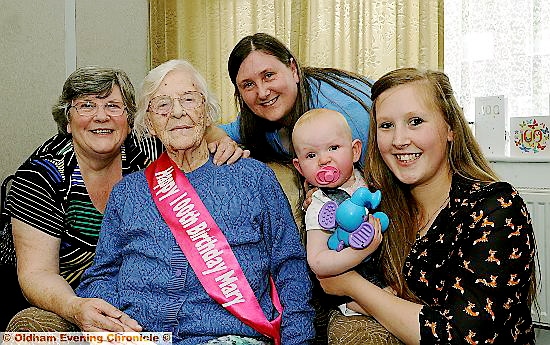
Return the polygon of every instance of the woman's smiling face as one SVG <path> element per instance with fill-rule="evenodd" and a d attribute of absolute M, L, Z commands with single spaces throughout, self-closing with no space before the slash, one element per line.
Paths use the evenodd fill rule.
<path fill-rule="evenodd" d="M 290 67 L 281 62 L 277 57 L 258 50 L 251 52 L 242 62 L 236 77 L 236 81 L 239 92 L 243 100 L 253 113 L 269 121 L 278 122 L 284 121 L 285 116 L 289 114 L 293 108 L 297 98 L 299 77 L 295 63 L 291 61 Z"/>
<path fill-rule="evenodd" d="M 88 156 L 101 158 L 106 155 L 119 154 L 121 146 L 129 133 L 129 127 L 126 110 L 121 116 L 110 116 L 105 111 L 104 105 L 108 103 L 124 104 L 121 92 L 119 86 L 114 86 L 111 93 L 108 96 L 99 98 L 97 95 L 86 95 L 73 100 L 72 103 L 76 104 L 80 102 L 90 101 L 96 103 L 98 106 L 97 112 L 92 116 L 83 116 L 78 114 L 76 109 L 72 106 L 69 110 L 69 121 L 67 125 L 67 132 L 71 134 L 73 139 L 73 144 L 78 153 Z"/>
<path fill-rule="evenodd" d="M 377 144 L 382 157 L 386 164 L 401 182 L 414 186 L 428 184 L 438 178 L 440 174 L 448 174 L 450 167 L 448 159 L 448 142 L 452 141 L 453 135 L 449 125 L 445 121 L 441 112 L 436 106 L 427 101 L 427 88 L 420 83 L 413 82 L 388 89 L 381 94 L 376 101 Z"/>

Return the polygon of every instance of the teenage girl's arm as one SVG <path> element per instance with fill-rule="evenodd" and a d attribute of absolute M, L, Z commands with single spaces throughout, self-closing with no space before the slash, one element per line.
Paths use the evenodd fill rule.
<path fill-rule="evenodd" d="M 480 201 L 460 204 L 467 210 L 453 227 L 463 229 L 453 237 L 453 264 L 445 268 L 445 275 L 433 276 L 418 284 L 417 289 L 438 298 L 434 306 L 416 304 L 386 293 L 354 272 L 349 272 L 339 276 L 319 280 L 326 293 L 349 296 L 405 344 L 418 344 L 421 335 L 423 343 L 438 343 L 444 340 L 448 344 L 461 344 L 465 342 L 492 343 L 496 339 L 503 343 L 522 336 L 525 341 L 530 341 L 531 324 L 529 319 L 530 307 L 527 303 L 527 294 L 535 258 L 534 236 L 526 206 L 516 191 L 505 185 L 495 189 L 492 195 Z M 430 272 L 417 272 L 421 268 L 411 269 L 410 284 L 414 285 L 417 281 L 416 275 L 430 277 Z M 445 247 L 437 248 L 439 241 L 431 241 L 430 246 L 422 251 L 436 251 L 441 254 Z M 428 290 L 442 288 L 446 292 L 441 296 Z M 437 280 L 430 285 L 431 280 Z"/>
<path fill-rule="evenodd" d="M 318 276 L 322 277 L 338 275 L 356 266 L 377 249 L 382 240 L 380 228 L 380 221 L 369 215 L 369 222 L 374 225 L 376 232 L 372 242 L 365 248 L 360 250 L 349 247 L 345 248 L 339 252 L 328 248 L 327 242 L 331 234 L 321 229 L 312 229 L 307 231 L 307 255 L 308 263 L 314 273 Z"/>

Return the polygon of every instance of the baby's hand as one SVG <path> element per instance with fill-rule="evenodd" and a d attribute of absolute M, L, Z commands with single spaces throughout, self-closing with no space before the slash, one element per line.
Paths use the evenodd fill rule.
<path fill-rule="evenodd" d="M 311 203 L 312 201 L 312 196 L 314 192 L 318 190 L 318 187 L 313 186 L 311 185 L 306 181 L 304 181 L 304 189 L 306 193 L 304 201 L 303 200 L 302 211 L 304 211 L 305 212 Z"/>
<path fill-rule="evenodd" d="M 369 219 L 369 223 L 374 227 L 375 231 L 372 242 L 371 242 L 367 248 L 373 248 L 373 251 L 377 249 L 381 243 L 383 238 L 382 231 L 382 226 L 380 220 L 372 215 L 373 214 L 369 214 L 368 219 Z"/>

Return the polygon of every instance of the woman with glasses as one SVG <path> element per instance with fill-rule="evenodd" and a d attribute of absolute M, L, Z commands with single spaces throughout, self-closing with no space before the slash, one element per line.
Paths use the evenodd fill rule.
<path fill-rule="evenodd" d="M 145 170 L 125 176 L 114 188 L 106 208 L 94 263 L 84 274 L 76 293 L 90 303 L 108 301 L 121 308 L 147 331 L 172 332 L 172 343 L 182 345 L 211 344 L 273 344 L 273 339 L 281 339 L 274 344 L 310 344 L 313 333 L 313 310 L 309 303 L 311 283 L 308 278 L 306 258 L 288 202 L 272 170 L 264 164 L 252 159 L 242 159 L 231 165 L 215 166 L 204 137 L 206 130 L 219 115 L 219 108 L 204 79 L 191 64 L 183 60 L 171 60 L 153 69 L 146 77 L 138 97 L 136 132 L 160 138 L 167 151 Z M 105 331 L 112 316 L 104 312 L 84 327 L 83 331 Z M 282 310 L 277 306 L 279 297 Z"/>
<path fill-rule="evenodd" d="M 69 330 L 87 323 L 94 306 L 81 303 L 74 293 L 83 272 L 92 263 L 105 208 L 112 188 L 124 175 L 143 169 L 165 150 L 158 141 L 150 140 L 137 141 L 132 132 L 136 110 L 133 87 L 127 75 L 121 70 L 96 67 L 82 67 L 73 72 L 65 81 L 60 99 L 51 111 L 58 127 L 58 134 L 43 143 L 20 167 L 12 184 L 8 198 L 7 207 L 12 216 L 13 233 L 16 250 L 18 277 L 23 293 L 33 307 L 22 311 L 13 319 L 7 329 L 11 331 L 42 331 Z M 112 306 L 107 306 L 108 312 L 113 318 L 112 330 L 131 330 L 116 320 L 123 314 Z M 230 144 L 227 152 L 233 152 Z"/>

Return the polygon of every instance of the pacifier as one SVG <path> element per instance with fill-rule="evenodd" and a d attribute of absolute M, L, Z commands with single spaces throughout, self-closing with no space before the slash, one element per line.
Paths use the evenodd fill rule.
<path fill-rule="evenodd" d="M 320 185 L 326 185 L 335 182 L 339 179 L 340 175 L 340 171 L 336 168 L 331 166 L 325 166 L 321 168 L 320 168 L 316 174 L 315 179 L 316 177 L 316 182 Z"/>

